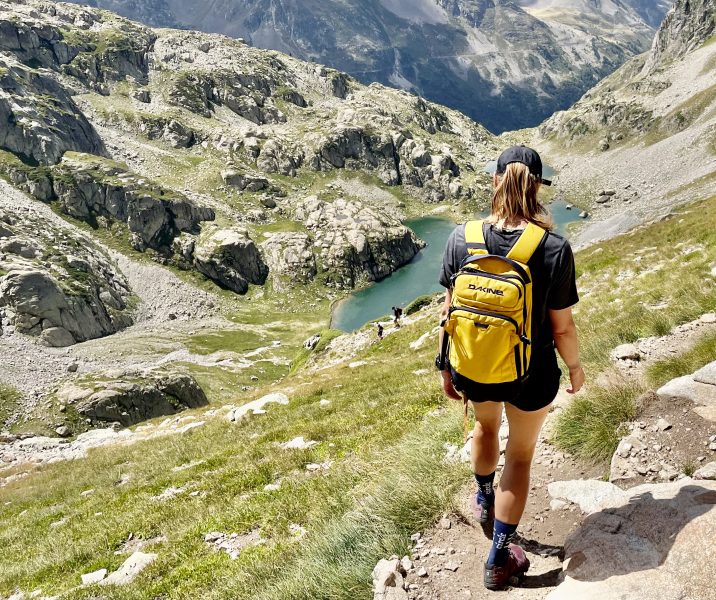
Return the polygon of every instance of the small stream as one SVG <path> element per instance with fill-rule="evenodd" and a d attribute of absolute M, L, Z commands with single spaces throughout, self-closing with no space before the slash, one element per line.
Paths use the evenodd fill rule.
<path fill-rule="evenodd" d="M 448 219 L 433 216 L 405 221 L 405 225 L 409 227 L 428 244 L 412 261 L 381 281 L 355 292 L 336 306 L 333 313 L 331 326 L 342 331 L 352 331 L 361 327 L 367 322 L 390 314 L 392 306 L 405 306 L 419 296 L 444 290 L 438 282 L 444 248 L 448 237 L 456 225 Z M 579 219 L 580 208 L 567 209 L 567 203 L 558 200 L 548 207 L 555 221 L 555 232 L 565 236 L 567 225 Z M 478 215 L 482 218 L 487 215 Z"/>

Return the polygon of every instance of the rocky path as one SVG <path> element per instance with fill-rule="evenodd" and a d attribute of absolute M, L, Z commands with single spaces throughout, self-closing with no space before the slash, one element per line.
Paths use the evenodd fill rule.
<path fill-rule="evenodd" d="M 558 397 L 537 448 L 530 497 L 518 534 L 520 543 L 526 551 L 532 567 L 519 586 L 508 588 L 504 596 L 532 600 L 594 599 L 634 600 L 644 597 L 644 576 L 653 577 L 655 581 L 670 581 L 669 599 L 716 600 L 716 588 L 711 587 L 716 551 L 708 540 L 716 529 L 716 481 L 716 454 L 716 361 L 693 375 L 676 379 L 642 401 L 639 417 L 630 427 L 612 460 L 609 482 L 604 481 L 604 467 L 588 466 L 548 444 L 550 424 L 570 399 L 562 392 Z M 488 599 L 495 596 L 482 585 L 483 563 L 491 544 L 472 517 L 469 501 L 475 490 L 472 482 L 459 495 L 457 512 L 443 517 L 431 530 L 414 533 L 411 557 L 377 566 L 374 576 L 375 598 L 403 598 L 414 600 Z M 708 314 L 693 322 L 677 327 L 667 337 L 643 339 L 612 354 L 618 368 L 634 379 L 641 378 L 645 365 L 688 350 L 702 334 L 715 330 L 713 315 Z M 684 553 L 691 552 L 692 539 L 703 540 L 707 550 L 696 568 L 703 580 L 694 580 Z M 463 460 L 469 482 L 469 445 L 462 449 L 448 448 L 448 457 Z M 394 586 L 384 587 L 384 575 L 391 570 L 404 587 L 403 594 Z M 503 452 L 508 431 L 505 423 L 499 435 Z M 504 460 L 501 456 L 497 480 Z M 620 582 L 608 584 L 613 576 Z"/>
<path fill-rule="evenodd" d="M 471 481 L 460 493 L 457 512 L 446 516 L 430 531 L 415 534 L 410 568 L 405 579 L 408 588 L 407 597 L 412 600 L 447 600 L 492 598 L 495 594 L 486 590 L 482 584 L 483 564 L 491 543 L 475 523 L 469 502 L 476 489 Z M 581 514 L 577 507 L 568 503 L 555 501 L 548 493 L 547 485 L 556 479 L 568 478 L 573 479 L 600 477 L 603 470 L 598 467 L 584 465 L 573 457 L 557 450 L 547 442 L 549 424 L 538 442 L 532 474 L 532 489 L 523 521 L 518 533 L 532 565 L 528 576 L 521 587 L 508 590 L 506 596 L 531 600 L 543 599 L 557 585 L 562 563 L 563 547 L 568 534 L 580 522 Z M 466 481 L 470 481 L 469 450 L 467 445 L 460 453 L 448 447 L 448 455 L 465 462 Z M 550 422 L 568 400 L 565 393 L 561 393 L 549 418 Z M 505 421 L 500 433 L 501 449 L 504 453 L 508 429 Z M 498 481 L 504 462 L 504 456 L 500 457 L 497 473 Z"/>
<path fill-rule="evenodd" d="M 701 336 L 716 332 L 716 313 L 706 313 L 696 320 L 677 326 L 667 336 L 643 338 L 631 344 L 626 344 L 616 347 L 612 353 L 612 357 L 617 367 L 629 377 L 641 377 L 648 366 L 658 361 L 671 358 L 689 350 Z"/>

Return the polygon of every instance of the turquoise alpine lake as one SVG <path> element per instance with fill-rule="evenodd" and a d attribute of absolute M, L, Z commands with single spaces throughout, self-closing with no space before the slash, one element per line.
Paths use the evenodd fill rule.
<path fill-rule="evenodd" d="M 418 296 L 435 293 L 444 289 L 438 282 L 444 249 L 448 237 L 455 227 L 455 223 L 447 219 L 434 216 L 405 221 L 406 225 L 428 244 L 409 263 L 381 281 L 359 290 L 340 302 L 333 311 L 331 327 L 344 331 L 352 331 L 371 321 L 390 315 L 392 306 L 404 307 Z M 581 211 L 561 201 L 556 201 L 548 206 L 555 223 L 555 231 L 563 236 L 566 232 L 566 225 L 577 220 Z M 478 215 L 482 218 L 487 215 Z"/>

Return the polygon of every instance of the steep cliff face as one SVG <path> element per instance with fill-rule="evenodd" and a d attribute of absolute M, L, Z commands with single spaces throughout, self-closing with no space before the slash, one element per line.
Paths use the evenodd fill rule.
<path fill-rule="evenodd" d="M 697 48 L 715 34 L 716 28 L 716 4 L 711 0 L 677 0 L 673 7 L 668 13 L 656 35 L 649 55 L 644 66 L 644 74 L 650 73 L 668 61 L 672 61 Z"/>
<path fill-rule="evenodd" d="M 200 3 L 183 0 L 154 0 L 146 4 L 122 0 L 96 0 L 92 3 L 153 24 L 211 31 L 248 39 L 254 46 L 275 49 L 309 60 L 316 60 L 347 72 L 364 82 L 376 81 L 420 93 L 431 100 L 456 108 L 496 132 L 532 125 L 575 101 L 583 92 L 635 54 L 647 50 L 654 28 L 667 8 L 665 0 L 650 2 L 635 0 L 607 4 L 593 0 L 523 0 L 519 2 L 484 0 L 303 0 L 216 0 Z"/>

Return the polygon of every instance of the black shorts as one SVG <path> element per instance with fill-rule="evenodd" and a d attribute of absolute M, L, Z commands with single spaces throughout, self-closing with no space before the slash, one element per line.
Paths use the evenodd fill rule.
<path fill-rule="evenodd" d="M 523 383 L 515 384 L 479 384 L 458 374 L 454 369 L 450 368 L 453 384 L 456 390 L 465 393 L 471 402 L 481 402 L 488 401 L 507 402 L 519 409 L 525 411 L 534 411 L 539 410 L 551 404 L 558 392 L 561 376 L 554 348 L 548 347 L 535 352 L 532 357 L 528 377 Z"/>

